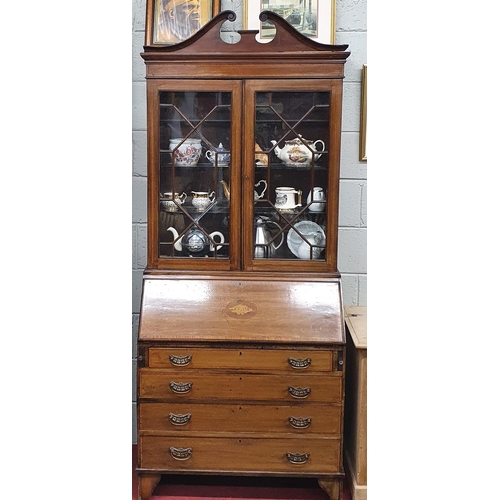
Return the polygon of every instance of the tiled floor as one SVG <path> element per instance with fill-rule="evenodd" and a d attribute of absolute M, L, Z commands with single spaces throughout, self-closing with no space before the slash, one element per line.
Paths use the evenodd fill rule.
<path fill-rule="evenodd" d="M 328 500 L 328 496 L 318 485 L 316 479 L 268 478 L 245 478 L 213 476 L 168 476 L 155 488 L 151 500 L 279 500 Z M 137 500 L 138 494 L 138 478 L 135 470 L 137 451 L 135 444 L 132 448 L 132 500 Z M 342 500 L 352 500 L 347 484 L 343 487 Z"/>

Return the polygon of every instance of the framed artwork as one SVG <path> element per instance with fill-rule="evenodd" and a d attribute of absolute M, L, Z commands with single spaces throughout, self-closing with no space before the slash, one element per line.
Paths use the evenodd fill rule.
<path fill-rule="evenodd" d="M 183 41 L 189 38 L 216 15 L 220 12 L 220 0 L 148 0 L 148 6 L 151 13 L 149 21 L 152 26 L 152 37 L 151 42 L 154 44 L 175 44 Z"/>
<path fill-rule="evenodd" d="M 259 19 L 259 13 L 265 10 L 271 11 L 279 15 L 289 22 L 292 26 L 304 35 L 318 42 L 326 44 L 335 44 L 336 0 L 289 0 L 285 3 L 281 0 L 244 0 L 244 29 L 260 29 L 259 40 L 264 43 L 271 41 L 275 34 L 275 26 L 270 22 L 261 23 Z"/>
<path fill-rule="evenodd" d="M 360 136 L 359 159 L 361 161 L 367 161 L 366 138 L 367 140 L 367 65 L 365 64 L 362 69 L 361 101 L 360 126 Z"/>

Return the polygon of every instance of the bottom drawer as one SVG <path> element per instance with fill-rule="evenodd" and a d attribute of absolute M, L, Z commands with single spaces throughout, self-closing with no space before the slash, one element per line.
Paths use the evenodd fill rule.
<path fill-rule="evenodd" d="M 340 439 L 329 438 L 284 439 L 185 437 L 146 436 L 139 437 L 140 467 L 148 469 L 195 471 L 273 472 L 292 473 L 340 473 Z"/>

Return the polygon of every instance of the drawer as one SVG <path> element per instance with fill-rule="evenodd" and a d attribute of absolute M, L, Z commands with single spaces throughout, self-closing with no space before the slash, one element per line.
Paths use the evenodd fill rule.
<path fill-rule="evenodd" d="M 240 370 L 273 371 L 284 371 L 331 372 L 333 364 L 333 352 L 326 350 L 280 350 L 258 349 L 227 349 L 193 348 L 162 348 L 150 347 L 149 352 L 149 368 L 178 368 Z"/>
<path fill-rule="evenodd" d="M 321 473 L 337 473 L 341 471 L 340 462 L 340 439 L 314 438 L 266 439 L 252 438 L 170 437 L 145 435 L 139 437 L 140 468 L 149 469 L 195 471 L 211 470 L 238 472 Z"/>
<path fill-rule="evenodd" d="M 341 406 L 312 404 L 308 405 L 251 405 L 245 404 L 239 405 L 155 403 L 139 403 L 139 427 L 141 431 L 161 431 L 182 433 L 189 432 L 244 432 L 267 433 L 290 433 L 299 435 L 316 434 L 322 434 L 334 437 L 340 436 L 341 428 Z"/>
<path fill-rule="evenodd" d="M 278 401 L 282 403 L 308 401 L 330 403 L 340 403 L 342 399 L 342 379 L 338 377 L 321 375 L 272 375 L 204 373 L 188 372 L 177 374 L 168 370 L 139 369 L 139 398 L 161 399 L 172 401 L 196 402 L 205 400 L 220 401 Z"/>

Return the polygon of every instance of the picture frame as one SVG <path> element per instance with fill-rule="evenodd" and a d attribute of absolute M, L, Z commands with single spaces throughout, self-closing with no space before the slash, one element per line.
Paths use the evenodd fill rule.
<path fill-rule="evenodd" d="M 146 37 L 146 45 L 173 45 L 182 42 L 192 36 L 216 15 L 220 12 L 220 8 L 221 0 L 147 0 Z"/>
<path fill-rule="evenodd" d="M 290 0 L 285 8 L 283 0 L 243 0 L 244 29 L 259 29 L 258 40 L 263 43 L 271 41 L 275 33 L 274 25 L 269 22 L 261 23 L 259 19 L 259 13 L 265 10 L 274 12 L 284 18 L 296 29 L 303 34 L 320 43 L 334 45 L 335 41 L 336 17 L 336 0 Z"/>
<path fill-rule="evenodd" d="M 367 64 L 364 64 L 362 68 L 361 87 L 361 95 L 360 130 L 359 153 L 359 161 L 367 161 L 367 151 L 366 147 L 367 139 Z"/>

